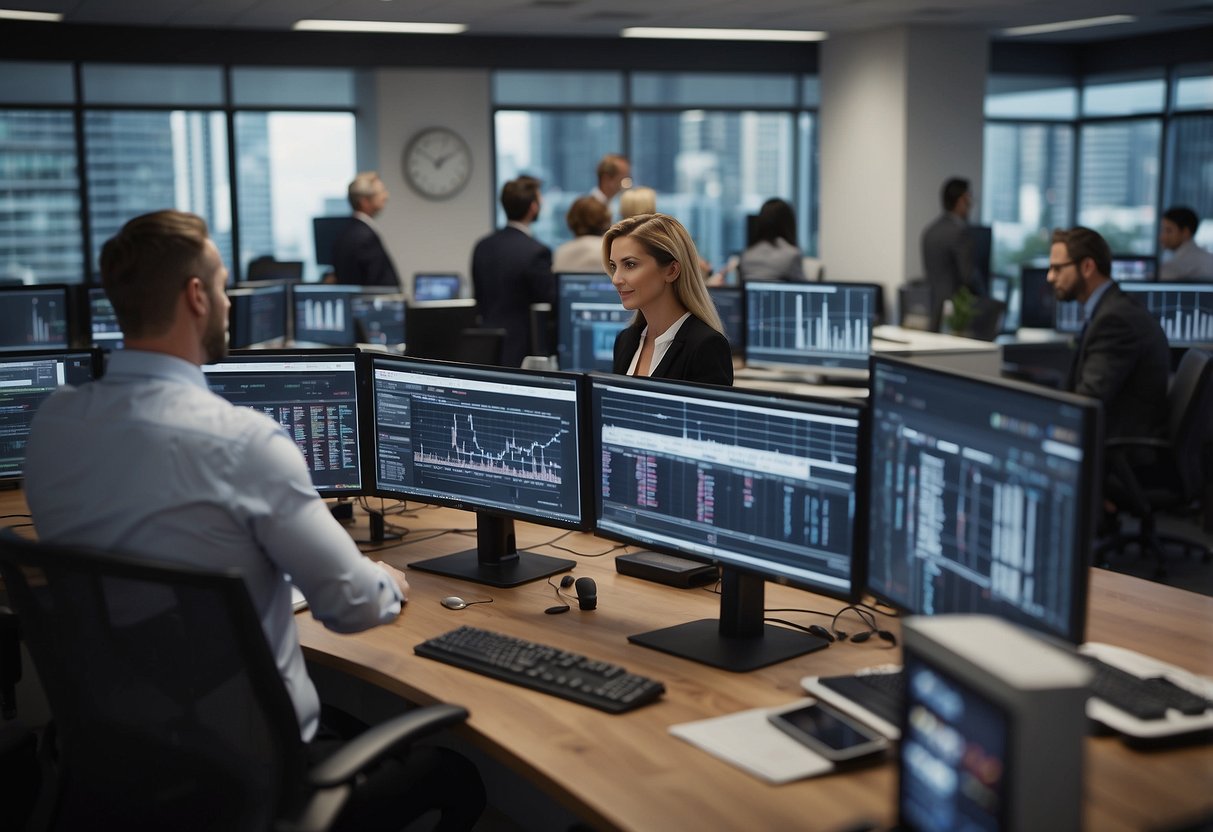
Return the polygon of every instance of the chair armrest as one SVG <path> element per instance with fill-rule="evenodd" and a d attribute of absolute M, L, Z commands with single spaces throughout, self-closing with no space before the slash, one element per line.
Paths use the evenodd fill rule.
<path fill-rule="evenodd" d="M 439 704 L 416 709 L 374 726 L 346 743 L 332 755 L 312 768 L 308 775 L 308 781 L 313 787 L 328 788 L 348 782 L 371 763 L 400 745 L 409 743 L 449 726 L 463 722 L 468 718 L 468 711 L 464 707 L 447 704 Z"/>

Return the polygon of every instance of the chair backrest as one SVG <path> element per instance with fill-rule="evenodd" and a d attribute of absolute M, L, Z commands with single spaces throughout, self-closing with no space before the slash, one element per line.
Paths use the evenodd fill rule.
<path fill-rule="evenodd" d="M 217 573 L 119 558 L 107 553 L 29 542 L 6 530 L 0 533 L 0 568 L 50 705 L 60 742 L 56 828 L 193 829 L 265 829 L 297 800 L 305 763 L 296 717 L 242 579 L 236 573 Z"/>
<path fill-rule="evenodd" d="M 1168 393 L 1169 417 L 1169 432 L 1175 455 L 1181 490 L 1185 499 L 1194 499 L 1201 494 L 1205 478 L 1213 473 L 1208 470 L 1210 453 L 1213 443 L 1213 353 L 1193 348 L 1186 351 L 1172 380 Z"/>
<path fill-rule="evenodd" d="M 502 352 L 508 331 L 502 328 L 466 328 L 460 331 L 455 351 L 451 360 L 464 363 L 501 366 Z"/>
<path fill-rule="evenodd" d="M 988 297 L 974 297 L 972 316 L 961 335 L 979 340 L 992 341 L 1002 332 L 1003 323 L 1006 313 L 1007 303 Z"/>
<path fill-rule="evenodd" d="M 930 286 L 924 281 L 911 281 L 898 288 L 899 310 L 899 325 L 905 328 L 926 331 L 937 331 L 939 327 L 938 317 Z"/>

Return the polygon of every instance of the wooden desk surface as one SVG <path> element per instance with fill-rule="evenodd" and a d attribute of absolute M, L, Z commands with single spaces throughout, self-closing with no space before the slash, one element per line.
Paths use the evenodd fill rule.
<path fill-rule="evenodd" d="M 718 615 L 718 597 L 702 589 L 677 590 L 615 573 L 613 552 L 597 558 L 576 556 L 576 574 L 592 576 L 598 584 L 598 610 L 549 616 L 542 611 L 555 603 L 554 590 L 544 581 L 509 589 L 490 588 L 410 570 L 411 597 L 404 614 L 393 624 L 355 635 L 331 634 L 304 612 L 296 618 L 308 659 L 356 676 L 419 704 L 445 701 L 466 705 L 472 716 L 463 733 L 486 752 L 534 782 L 597 829 L 686 829 L 839 830 L 862 820 L 888 825 L 893 820 L 896 774 L 892 762 L 780 786 L 769 786 L 666 733 L 670 725 L 756 707 L 782 704 L 803 696 L 799 681 L 804 675 L 849 672 L 865 666 L 900 659 L 899 651 L 846 643 L 748 674 L 731 674 L 629 644 L 625 636 L 668 624 Z M 581 652 L 664 681 L 668 691 L 660 702 L 617 717 L 416 656 L 414 644 L 463 624 L 479 626 Z M 1135 830 L 1164 828 L 1213 810 L 1213 745 L 1145 753 L 1131 750 L 1113 736 L 1087 739 L 1086 829 Z M 1093 569 L 1088 638 L 1139 649 L 1192 670 L 1213 676 L 1213 598 Z M 401 568 L 420 558 L 473 547 L 475 536 L 450 534 L 425 540 L 430 530 L 472 527 L 472 515 L 447 509 L 419 508 L 402 521 L 417 541 L 375 555 Z M 765 606 L 837 610 L 841 602 L 769 584 Z M 557 537 L 561 531 L 519 523 L 519 546 L 533 546 Z M 579 552 L 602 553 L 610 544 L 588 535 L 572 534 L 559 543 Z M 439 599 L 455 593 L 467 599 L 492 597 L 495 601 L 454 612 L 440 606 Z M 26 511 L 20 491 L 0 494 L 0 515 Z M 798 613 L 779 614 L 806 625 L 823 619 Z M 537 551 L 565 556 L 549 546 Z"/>

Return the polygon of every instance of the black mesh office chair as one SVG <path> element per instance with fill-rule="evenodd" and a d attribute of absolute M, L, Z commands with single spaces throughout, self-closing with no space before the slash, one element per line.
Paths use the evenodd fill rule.
<path fill-rule="evenodd" d="M 1109 550 L 1122 551 L 1127 544 L 1135 543 L 1141 552 L 1157 559 L 1157 577 L 1166 577 L 1166 544 L 1178 545 L 1188 554 L 1193 551 L 1202 552 L 1206 563 L 1213 555 L 1202 542 L 1157 533 L 1156 517 L 1159 512 L 1187 509 L 1204 495 L 1207 479 L 1213 475 L 1213 353 L 1190 348 L 1181 360 L 1168 392 L 1169 417 L 1167 438 L 1117 438 L 1108 440 L 1106 496 L 1114 502 L 1120 511 L 1140 519 L 1140 525 L 1136 534 L 1119 533 L 1099 543 L 1096 550 L 1097 562 L 1104 560 Z M 1138 460 L 1143 452 L 1151 452 L 1157 457 L 1154 464 L 1142 468 Z"/>
<path fill-rule="evenodd" d="M 58 754 L 55 781 L 44 791 L 34 823 L 52 829 L 262 830 L 325 829 L 336 818 L 357 775 L 386 752 L 467 717 L 466 710 L 447 704 L 417 709 L 366 731 L 321 763 L 308 769 L 296 716 L 242 579 L 236 574 L 148 564 L 98 552 L 33 543 L 0 531 L 0 567 L 53 713 Z"/>

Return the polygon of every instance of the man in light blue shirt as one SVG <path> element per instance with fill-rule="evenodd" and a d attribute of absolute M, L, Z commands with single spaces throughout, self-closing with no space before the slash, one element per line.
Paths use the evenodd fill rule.
<path fill-rule="evenodd" d="M 102 281 L 124 332 L 126 349 L 113 353 L 103 380 L 76 388 L 65 387 L 45 401 L 33 421 L 26 461 L 26 491 L 39 538 L 57 543 L 85 545 L 171 563 L 241 571 L 297 715 L 303 740 L 311 742 L 319 726 L 320 703 L 302 656 L 292 609 L 290 581 L 302 589 L 314 616 L 335 632 L 355 632 L 390 622 L 397 617 L 410 589 L 403 572 L 365 558 L 316 494 L 302 454 L 276 421 L 252 409 L 237 407 L 209 391 L 200 365 L 225 357 L 229 302 L 224 290 L 227 272 L 201 218 L 177 211 L 162 211 L 134 218 L 102 248 Z M 121 611 L 137 620 L 146 611 Z"/>

